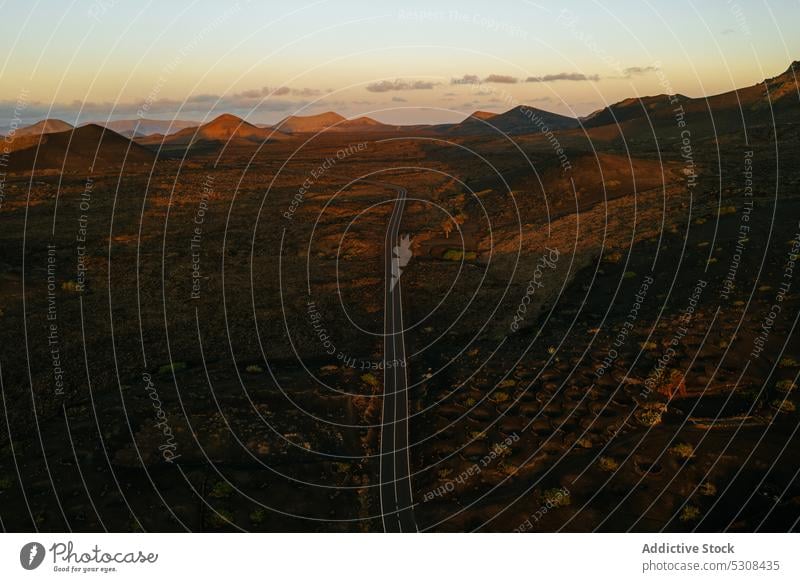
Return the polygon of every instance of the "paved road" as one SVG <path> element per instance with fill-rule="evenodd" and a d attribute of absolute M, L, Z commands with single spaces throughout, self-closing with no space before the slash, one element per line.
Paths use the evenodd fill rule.
<path fill-rule="evenodd" d="M 384 529 L 387 532 L 418 532 L 414 515 L 410 473 L 408 425 L 408 384 L 403 329 L 401 278 L 398 258 L 393 254 L 395 246 L 399 244 L 399 231 L 407 191 L 402 187 L 384 183 L 383 186 L 396 190 L 398 195 L 390 219 L 385 241 L 385 300 L 384 323 L 384 389 L 381 440 L 380 467 L 380 495 Z"/>

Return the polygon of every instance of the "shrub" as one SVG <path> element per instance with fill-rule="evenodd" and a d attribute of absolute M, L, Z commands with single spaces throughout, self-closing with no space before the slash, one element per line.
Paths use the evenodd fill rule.
<path fill-rule="evenodd" d="M 169 364 L 166 364 L 159 367 L 158 372 L 159 375 L 166 375 L 171 373 L 175 373 L 186 369 L 188 365 L 184 362 L 175 361 Z"/>
<path fill-rule="evenodd" d="M 361 380 L 370 386 L 374 388 L 379 387 L 379 381 L 374 375 L 370 373 L 366 373 L 361 376 Z"/>
<path fill-rule="evenodd" d="M 698 494 L 702 496 L 711 497 L 717 495 L 717 487 L 711 482 L 707 481 L 699 485 L 698 490 Z"/>
<path fill-rule="evenodd" d="M 656 387 L 657 392 L 671 398 L 677 394 L 679 396 L 685 396 L 687 392 L 683 374 L 677 369 L 672 369 L 669 373 L 661 376 L 658 381 Z"/>
<path fill-rule="evenodd" d="M 610 472 L 614 471 L 618 469 L 619 465 L 613 458 L 604 456 L 600 458 L 598 464 L 599 468 L 603 471 Z"/>
<path fill-rule="evenodd" d="M 551 488 L 553 489 L 548 489 L 543 492 L 542 497 L 545 504 L 551 507 L 565 507 L 571 505 L 570 493 L 564 488 Z"/>
<path fill-rule="evenodd" d="M 267 515 L 267 511 L 263 508 L 259 508 L 251 512 L 249 517 L 252 524 L 255 525 L 262 525 L 266 521 Z"/>
<path fill-rule="evenodd" d="M 680 516 L 680 521 L 685 522 L 694 521 L 701 515 L 701 511 L 698 507 L 691 505 L 686 505 L 682 510 Z"/>
<path fill-rule="evenodd" d="M 493 400 L 497 403 L 501 403 L 506 401 L 509 399 L 509 395 L 505 392 L 501 391 L 496 391 L 493 396 Z"/>
<path fill-rule="evenodd" d="M 223 527 L 228 526 L 234 522 L 233 514 L 229 511 L 222 509 L 216 509 L 214 513 L 209 516 L 209 522 L 211 526 L 219 528 Z"/>
<path fill-rule="evenodd" d="M 693 457 L 695 451 L 694 446 L 688 443 L 679 443 L 670 448 L 669 451 L 671 454 L 677 457 L 682 460 L 687 460 Z"/>
<path fill-rule="evenodd" d="M 264 369 L 260 366 L 255 364 L 251 364 L 246 367 L 245 371 L 250 374 L 258 374 L 263 373 Z"/>
<path fill-rule="evenodd" d="M 83 285 L 75 281 L 70 280 L 63 282 L 61 286 L 63 290 L 76 293 L 83 291 Z"/>
<path fill-rule="evenodd" d="M 209 494 L 210 497 L 215 498 L 226 498 L 231 496 L 233 492 L 233 488 L 231 484 L 225 481 L 222 481 L 215 484 Z"/>
<path fill-rule="evenodd" d="M 448 249 L 443 255 L 443 259 L 453 261 L 457 261 L 466 260 L 468 261 L 476 259 L 476 252 L 472 251 L 465 251 L 458 249 Z"/>
<path fill-rule="evenodd" d="M 784 357 L 779 361 L 779 366 L 784 368 L 789 367 L 793 368 L 796 367 L 800 367 L 800 363 L 792 357 Z"/>
<path fill-rule="evenodd" d="M 779 410 L 779 411 L 784 412 L 791 413 L 796 411 L 796 407 L 792 401 L 786 400 L 780 401 L 782 400 L 776 400 L 772 402 L 772 406 Z"/>
<path fill-rule="evenodd" d="M 796 385 L 793 381 L 788 379 L 784 379 L 777 382 L 775 386 L 777 390 L 787 393 L 792 391 L 796 389 Z"/>
<path fill-rule="evenodd" d="M 655 426 L 661 422 L 663 413 L 665 409 L 664 405 L 650 403 L 652 404 L 646 404 L 637 410 L 634 415 L 637 421 L 644 426 Z"/>

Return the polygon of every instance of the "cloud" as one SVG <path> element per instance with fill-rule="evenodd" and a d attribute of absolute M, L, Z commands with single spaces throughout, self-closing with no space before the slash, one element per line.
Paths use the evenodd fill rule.
<path fill-rule="evenodd" d="M 456 85 L 471 85 L 480 83 L 480 78 L 476 75 L 466 74 L 459 78 L 455 78 L 451 79 L 451 84 Z"/>
<path fill-rule="evenodd" d="M 590 75 L 586 75 L 582 73 L 560 73 L 556 74 L 551 74 L 539 77 L 528 77 L 524 82 L 533 83 L 545 82 L 566 81 L 597 81 L 601 78 L 596 74 Z"/>
<path fill-rule="evenodd" d="M 622 70 L 624 77 L 629 77 L 639 75 L 643 75 L 648 73 L 657 71 L 659 67 L 653 66 L 647 66 L 643 67 L 629 67 Z"/>
<path fill-rule="evenodd" d="M 466 74 L 461 77 L 451 79 L 450 85 L 481 85 L 482 83 L 499 84 L 515 84 L 520 82 L 533 83 L 561 81 L 596 81 L 600 80 L 600 76 L 596 74 L 590 75 L 579 73 L 559 73 L 536 77 L 532 76 L 522 80 L 512 75 L 496 74 L 491 74 L 482 79 L 478 75 Z M 648 68 L 641 68 L 643 71 Z M 637 74 L 633 72 L 630 74 Z"/>
<path fill-rule="evenodd" d="M 490 83 L 513 84 L 518 82 L 518 78 L 508 75 L 491 74 L 483 80 L 483 82 Z"/>
<path fill-rule="evenodd" d="M 392 81 L 386 80 L 370 84 L 366 86 L 367 91 L 379 93 L 395 91 L 420 90 L 428 90 L 433 88 L 437 84 L 429 81 L 415 81 L 399 80 L 400 79 Z"/>
<path fill-rule="evenodd" d="M 407 100 L 405 98 L 397 96 L 393 96 L 391 100 L 394 102 L 407 102 Z"/>
<path fill-rule="evenodd" d="M 728 35 L 735 34 L 736 32 L 736 30 L 731 28 L 726 28 L 727 29 L 723 29 L 721 32 L 722 35 Z"/>
<path fill-rule="evenodd" d="M 251 89 L 234 94 L 234 98 L 258 98 L 290 95 L 294 96 L 309 97 L 318 96 L 322 94 L 321 90 L 310 88 L 292 88 L 284 86 L 274 87 L 265 86 L 259 89 Z"/>

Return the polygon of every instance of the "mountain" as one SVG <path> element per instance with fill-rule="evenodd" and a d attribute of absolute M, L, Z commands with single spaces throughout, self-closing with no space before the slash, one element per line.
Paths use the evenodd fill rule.
<path fill-rule="evenodd" d="M 597 127 L 610 124 L 621 123 L 630 119 L 642 118 L 658 116 L 662 114 L 673 115 L 672 110 L 680 104 L 690 101 L 688 97 L 679 94 L 672 97 L 665 94 L 636 98 L 629 98 L 596 111 L 581 119 L 585 128 Z"/>
<path fill-rule="evenodd" d="M 553 131 L 576 128 L 580 125 L 577 119 L 550 112 L 524 105 L 520 105 L 500 114 L 496 114 L 480 111 L 475 112 L 460 123 L 441 126 L 442 130 L 451 135 L 463 136 L 482 135 L 490 136 L 497 135 L 501 132 L 510 135 L 516 135 L 540 132 L 549 130 Z"/>
<path fill-rule="evenodd" d="M 317 133 L 324 130 L 339 132 L 354 132 L 384 130 L 395 130 L 394 126 L 386 125 L 368 117 L 360 117 L 353 119 L 348 119 L 334 112 L 326 112 L 321 114 L 306 116 L 289 116 L 283 119 L 272 127 L 286 133 Z"/>
<path fill-rule="evenodd" d="M 43 134 L 39 136 L 28 136 L 35 141 L 28 147 L 19 149 L 11 153 L 9 157 L 8 170 L 15 172 L 50 170 L 91 173 L 94 167 L 97 171 L 116 170 L 122 167 L 150 165 L 155 161 L 154 155 L 147 149 L 112 131 L 97 125 L 92 124 L 62 132 Z"/>
<path fill-rule="evenodd" d="M 14 137 L 17 138 L 31 136 L 36 136 L 44 134 L 55 133 L 66 131 L 73 129 L 73 125 L 58 119 L 46 119 L 29 126 L 17 129 L 14 133 Z"/>
<path fill-rule="evenodd" d="M 683 119 L 686 123 L 707 124 L 713 114 L 715 124 L 724 129 L 729 124 L 740 125 L 743 117 L 756 119 L 771 111 L 779 113 L 797 108 L 800 97 L 800 61 L 794 61 L 785 72 L 750 86 L 707 97 L 691 98 L 680 94 L 672 96 L 663 94 L 638 98 L 629 98 L 599 110 L 581 119 L 585 128 L 594 128 L 623 122 L 631 129 L 651 123 L 655 125 L 666 124 L 675 124 L 677 115 L 684 115 Z"/>
<path fill-rule="evenodd" d="M 482 111 L 476 111 L 469 117 L 478 120 L 487 120 L 497 116 L 498 114 L 490 112 Z"/>
<path fill-rule="evenodd" d="M 259 128 L 234 115 L 224 114 L 207 123 L 196 127 L 186 128 L 167 136 L 158 134 L 136 139 L 139 144 L 166 148 L 191 147 L 223 147 L 241 145 L 256 145 L 269 141 L 274 141 L 288 137 L 281 132 L 266 128 Z"/>
<path fill-rule="evenodd" d="M 132 120 L 121 120 L 98 122 L 96 124 L 107 128 L 126 137 L 143 137 L 154 134 L 170 135 L 187 128 L 198 126 L 197 121 L 174 120 L 130 119 Z"/>

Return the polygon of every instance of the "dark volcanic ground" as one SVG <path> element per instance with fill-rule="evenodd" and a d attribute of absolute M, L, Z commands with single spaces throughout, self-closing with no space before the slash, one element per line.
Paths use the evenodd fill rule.
<path fill-rule="evenodd" d="M 10 175 L 4 184 L 0 238 L 0 294 L 2 409 L 0 420 L 0 526 L 9 531 L 149 530 L 381 531 L 377 478 L 382 393 L 383 243 L 395 192 L 379 183 L 400 184 L 410 192 L 401 230 L 412 237 L 414 255 L 402 274 L 411 403 L 411 452 L 416 519 L 421 529 L 439 531 L 796 530 L 800 512 L 795 404 L 800 355 L 797 334 L 800 233 L 796 125 L 787 124 L 777 133 L 755 126 L 746 144 L 734 128 L 726 135 L 694 134 L 699 181 L 691 188 L 669 135 L 655 149 L 639 134 L 620 151 L 620 135 L 564 136 L 574 175 L 564 172 L 542 136 L 518 138 L 527 160 L 506 139 L 464 138 L 451 144 L 405 136 L 325 135 L 270 144 L 260 151 L 201 152 L 120 173 Z"/>

